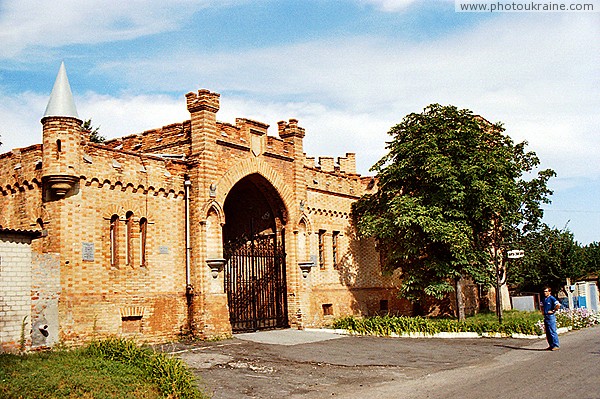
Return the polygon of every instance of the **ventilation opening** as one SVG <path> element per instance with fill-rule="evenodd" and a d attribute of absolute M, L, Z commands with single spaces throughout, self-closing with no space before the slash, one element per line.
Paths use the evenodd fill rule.
<path fill-rule="evenodd" d="M 326 316 L 333 316 L 333 305 L 331 304 L 322 304 L 323 311 L 323 315 Z"/>
<path fill-rule="evenodd" d="M 122 333 L 140 333 L 142 330 L 142 316 L 123 316 L 122 319 Z"/>
<path fill-rule="evenodd" d="M 387 299 L 382 299 L 384 300 L 380 300 L 380 311 L 386 311 L 386 313 L 389 309 L 389 303 Z"/>

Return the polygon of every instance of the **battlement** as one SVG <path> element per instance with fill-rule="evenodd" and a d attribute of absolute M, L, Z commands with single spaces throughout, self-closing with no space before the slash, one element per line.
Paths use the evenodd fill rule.
<path fill-rule="evenodd" d="M 251 133 L 261 135 L 266 135 L 269 125 L 264 123 L 249 119 L 243 118 L 236 118 L 236 127 L 239 129 L 241 133 L 247 135 Z"/>
<path fill-rule="evenodd" d="M 191 124 L 189 120 L 179 123 L 175 123 L 164 126 L 160 128 L 148 130 L 140 134 L 135 134 L 106 141 L 104 144 L 109 148 L 128 151 L 148 153 L 155 152 L 159 152 L 167 148 L 171 149 L 176 148 L 178 153 L 189 153 L 189 144 L 191 129 Z"/>
<path fill-rule="evenodd" d="M 191 92 L 186 94 L 187 104 L 187 108 L 190 113 L 201 111 L 207 111 L 215 113 L 219 111 L 220 105 L 220 94 L 212 92 L 206 89 L 201 89 L 196 93 Z"/>
<path fill-rule="evenodd" d="M 349 174 L 356 174 L 356 157 L 355 153 L 346 153 L 346 157 L 338 157 L 336 162 L 334 161 L 334 157 L 328 157 L 324 156 L 318 158 L 318 163 L 315 162 L 316 158 L 314 157 L 309 157 L 305 155 L 305 161 L 304 163 L 305 167 L 321 170 L 323 172 Z"/>
<path fill-rule="evenodd" d="M 289 122 L 282 121 L 278 122 L 278 131 L 280 138 L 285 139 L 291 137 L 298 137 L 303 138 L 305 135 L 305 129 L 298 126 L 298 119 L 289 119 Z"/>

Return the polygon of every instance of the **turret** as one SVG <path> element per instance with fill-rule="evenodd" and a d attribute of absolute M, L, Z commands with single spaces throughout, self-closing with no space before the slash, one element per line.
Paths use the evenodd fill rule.
<path fill-rule="evenodd" d="M 205 89 L 201 89 L 196 93 L 191 92 L 186 94 L 187 108 L 191 115 L 192 145 L 192 155 L 198 155 L 205 151 L 210 151 L 211 147 L 216 139 L 217 130 L 216 123 L 216 114 L 220 107 L 220 94 L 211 92 Z"/>
<path fill-rule="evenodd" d="M 44 187 L 51 193 L 54 198 L 62 198 L 79 180 L 79 164 L 83 154 L 81 144 L 82 132 L 81 128 L 82 122 L 79 118 L 76 109 L 64 64 L 62 62 L 51 93 L 47 107 L 41 122 L 43 126 L 43 149 L 42 162 Z"/>

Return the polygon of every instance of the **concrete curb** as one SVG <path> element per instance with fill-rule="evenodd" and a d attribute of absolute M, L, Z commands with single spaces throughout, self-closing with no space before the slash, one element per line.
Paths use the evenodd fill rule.
<path fill-rule="evenodd" d="M 503 338 L 526 339 L 541 339 L 545 338 L 545 335 L 532 335 L 513 333 L 515 334 L 510 335 L 499 333 L 483 333 L 480 335 L 475 332 L 442 332 L 434 334 L 418 333 L 411 333 L 397 334 L 393 333 L 389 335 L 363 334 L 353 333 L 343 329 L 311 328 L 306 328 L 305 331 L 311 331 L 326 332 L 339 335 L 351 335 L 358 336 L 362 335 L 369 336 L 376 336 L 396 338 L 437 338 L 454 339 L 467 338 L 471 339 L 476 338 Z M 562 327 L 557 330 L 558 334 L 564 334 L 572 329 L 568 327 Z"/>

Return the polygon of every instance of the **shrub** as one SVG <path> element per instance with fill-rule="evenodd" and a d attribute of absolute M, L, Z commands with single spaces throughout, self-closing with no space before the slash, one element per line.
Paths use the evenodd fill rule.
<path fill-rule="evenodd" d="M 346 330 L 353 333 L 386 336 L 393 334 L 419 333 L 434 334 L 441 332 L 475 332 L 481 335 L 485 333 L 500 333 L 509 335 L 516 334 L 539 335 L 542 330 L 535 324 L 541 318 L 538 313 L 507 311 L 507 320 L 501 325 L 498 321 L 486 315 L 470 318 L 463 322 L 453 319 L 436 319 L 420 317 L 392 316 L 379 316 L 362 318 L 351 316 L 344 317 L 334 321 L 333 327 Z"/>
<path fill-rule="evenodd" d="M 560 308 L 556 314 L 557 324 L 558 327 L 571 327 L 574 329 L 579 329 L 593 326 L 599 322 L 599 314 L 586 308 L 580 308 L 570 309 Z"/>
<path fill-rule="evenodd" d="M 168 356 L 139 346 L 133 341 L 120 338 L 110 338 L 102 341 L 94 341 L 89 344 L 86 349 L 92 355 L 136 366 L 145 372 L 153 382 L 157 384 L 161 393 L 166 397 L 174 399 L 200 399 L 205 397 L 196 387 L 195 378 L 180 359 Z"/>

